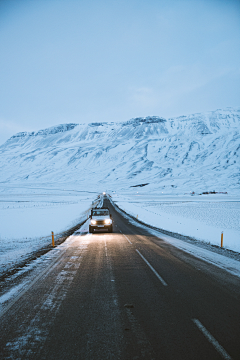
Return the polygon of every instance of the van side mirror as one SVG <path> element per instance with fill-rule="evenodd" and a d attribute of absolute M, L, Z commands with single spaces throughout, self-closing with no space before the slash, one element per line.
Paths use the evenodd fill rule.
<path fill-rule="evenodd" d="M 112 215 L 110 213 L 110 217 L 112 220 Z"/>

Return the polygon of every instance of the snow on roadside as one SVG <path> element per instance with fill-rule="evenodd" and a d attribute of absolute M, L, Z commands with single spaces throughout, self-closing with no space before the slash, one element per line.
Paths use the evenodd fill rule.
<path fill-rule="evenodd" d="M 211 244 L 220 246 L 221 242 L 221 232 L 223 232 L 223 244 L 225 248 L 238 252 L 240 252 L 240 196 L 217 195 L 203 196 L 192 196 L 188 195 L 182 196 L 164 195 L 156 193 L 147 194 L 139 191 L 138 194 L 122 193 L 120 192 L 111 194 L 114 202 L 123 210 L 147 224 L 151 225 L 158 228 L 194 238 Z"/>
<path fill-rule="evenodd" d="M 92 202 L 95 200 L 94 195 L 85 193 L 79 194 L 69 192 L 62 194 L 61 190 L 47 193 L 38 190 L 37 194 L 33 194 L 28 190 L 18 188 L 12 193 L 6 193 L 0 195 L 0 216 L 1 220 L 0 229 L 0 268 L 5 271 L 13 266 L 20 261 L 28 257 L 29 254 L 51 243 L 51 230 L 56 235 L 87 219 Z"/>

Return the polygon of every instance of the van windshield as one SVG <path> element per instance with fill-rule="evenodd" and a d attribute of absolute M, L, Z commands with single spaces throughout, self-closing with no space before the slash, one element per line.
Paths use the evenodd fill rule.
<path fill-rule="evenodd" d="M 95 216 L 104 216 L 109 215 L 109 211 L 107 210 L 93 210 L 92 215 Z"/>

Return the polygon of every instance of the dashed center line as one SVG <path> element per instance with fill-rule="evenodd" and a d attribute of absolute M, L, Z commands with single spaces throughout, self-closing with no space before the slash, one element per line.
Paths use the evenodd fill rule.
<path fill-rule="evenodd" d="M 123 234 L 121 230 L 120 231 L 125 238 L 127 239 L 130 244 L 132 244 L 132 243 L 128 238 L 128 237 Z"/>
<path fill-rule="evenodd" d="M 218 342 L 208 331 L 201 323 L 198 319 L 192 319 L 192 320 L 198 328 L 203 334 L 207 339 L 214 347 L 224 359 L 229 360 L 231 360 L 232 359 L 228 353 L 225 350 Z"/>
<path fill-rule="evenodd" d="M 161 282 L 164 286 L 167 286 L 167 284 L 163 279 L 151 265 L 140 252 L 136 249 L 136 251 L 141 257 L 153 272 Z"/>
<path fill-rule="evenodd" d="M 105 242 L 105 252 L 106 258 L 108 256 L 107 252 L 107 248 L 106 239 Z"/>

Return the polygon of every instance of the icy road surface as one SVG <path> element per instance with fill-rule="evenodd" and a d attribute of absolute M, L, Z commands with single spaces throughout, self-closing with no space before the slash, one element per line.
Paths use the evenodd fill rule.
<path fill-rule="evenodd" d="M 240 307 L 239 303 L 240 287 L 239 277 L 179 249 L 145 228 L 138 226 L 117 211 L 105 200 L 111 211 L 114 223 L 114 233 L 87 233 L 87 224 L 46 256 L 44 261 L 32 272 L 28 282 L 22 287 L 22 291 L 17 290 L 2 303 L 0 328 L 1 334 L 0 346 L 2 359 L 83 359 L 167 359 L 238 359 L 240 351 L 239 336 Z"/>

